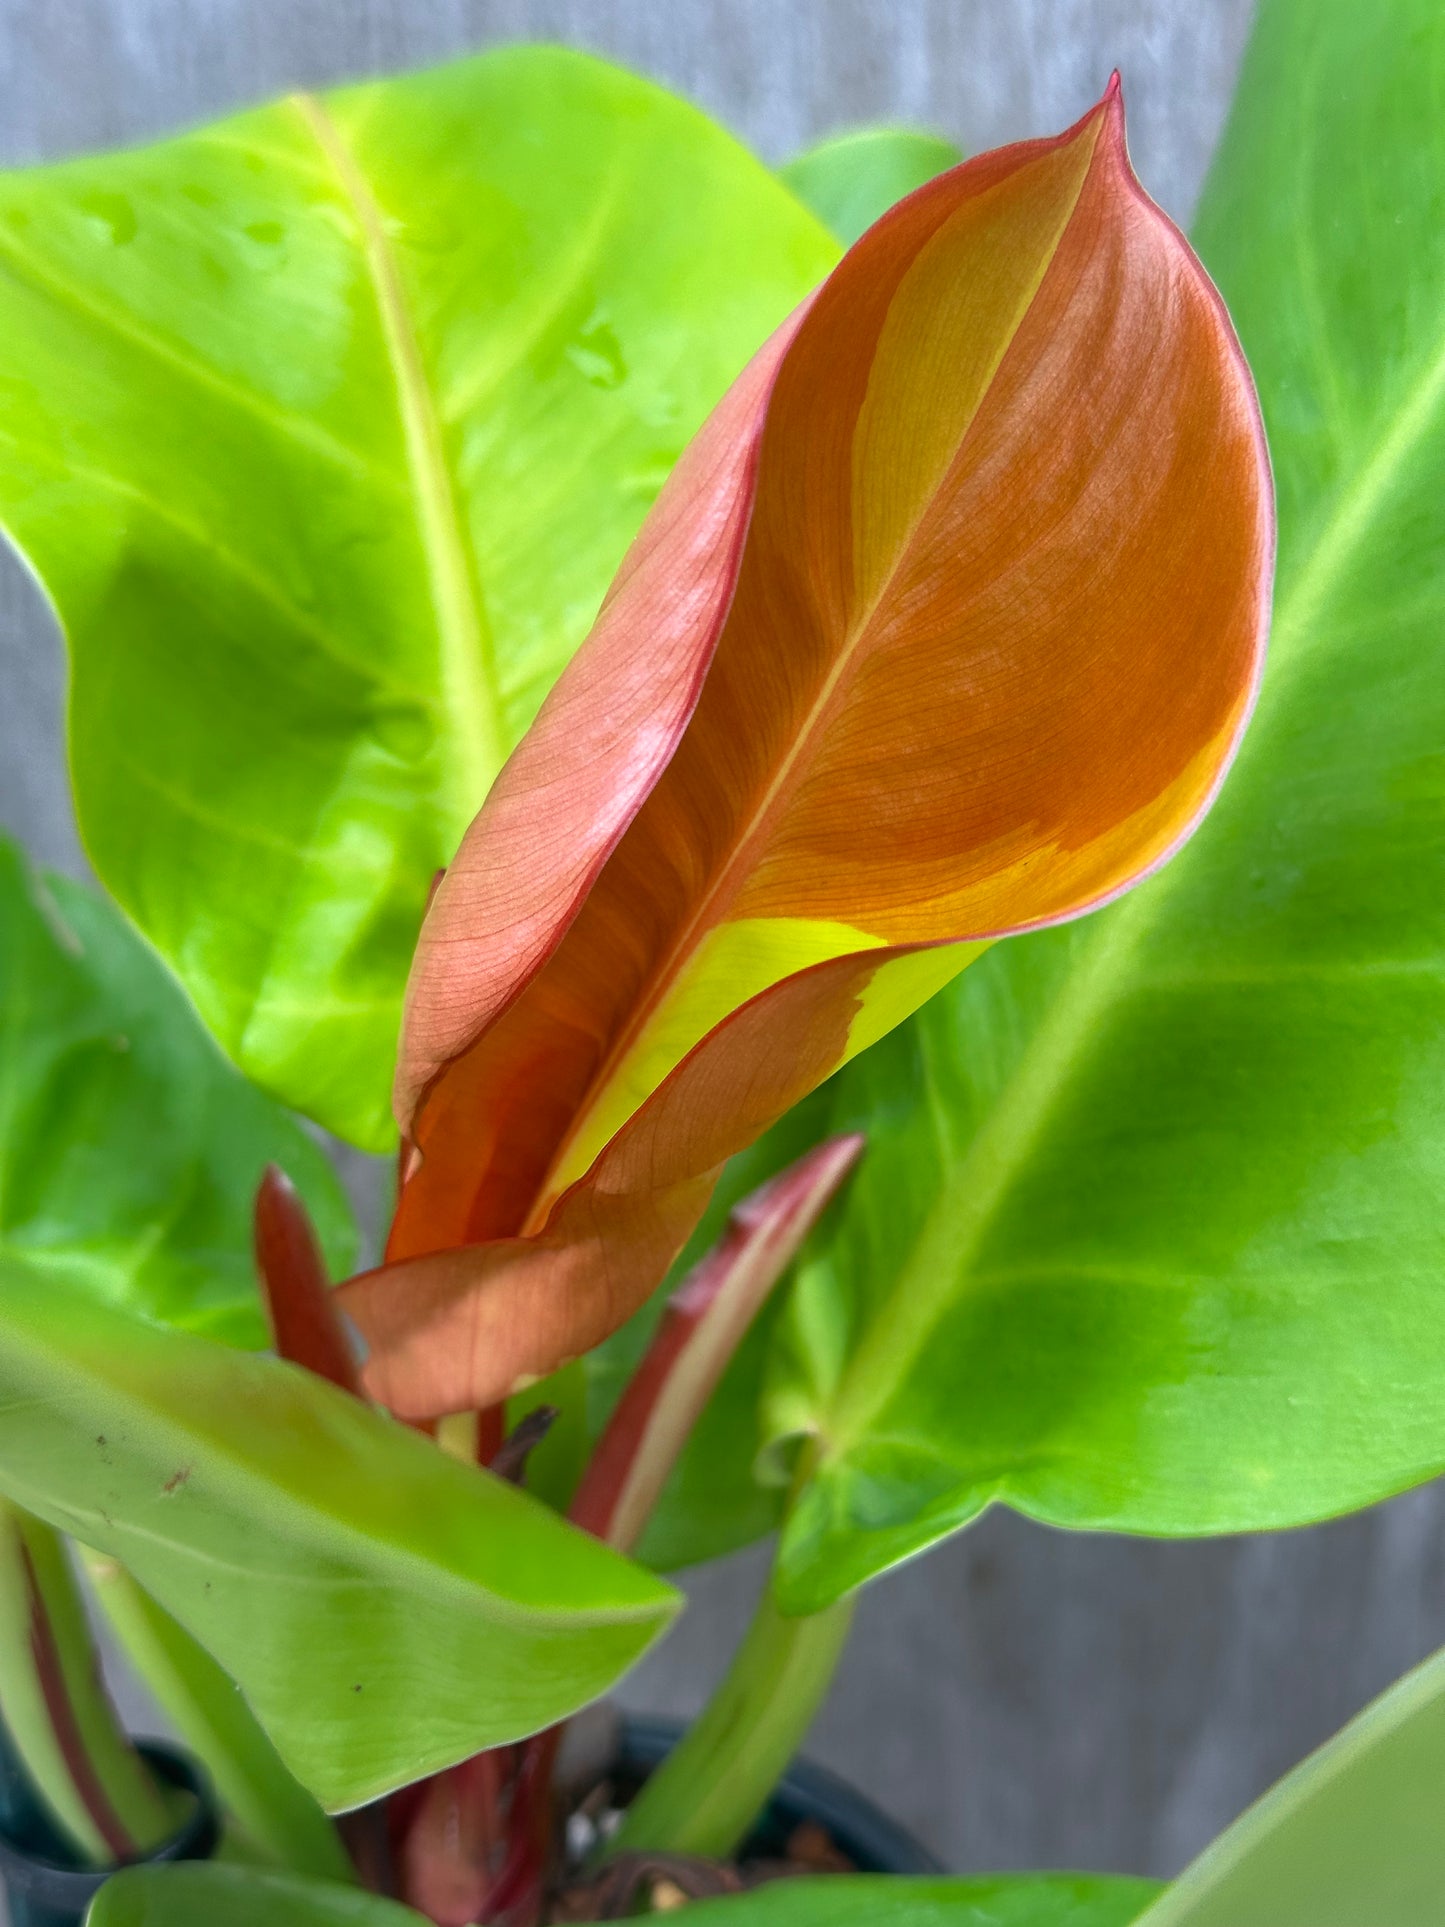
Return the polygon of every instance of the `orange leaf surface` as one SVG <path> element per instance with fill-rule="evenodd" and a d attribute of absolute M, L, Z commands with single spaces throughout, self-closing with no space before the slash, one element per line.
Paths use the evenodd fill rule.
<path fill-rule="evenodd" d="M 429 912 L 409 989 L 397 1113 L 414 1150 L 383 1269 L 343 1286 L 343 1301 L 369 1342 L 368 1389 L 411 1417 L 482 1404 L 598 1341 L 648 1295 L 697 1218 L 721 1163 L 853 1054 L 905 1016 L 994 938 L 1095 908 L 1165 860 L 1207 809 L 1246 721 L 1261 667 L 1274 548 L 1268 465 L 1251 382 L 1221 303 L 1184 241 L 1131 175 L 1117 85 L 1066 135 L 985 154 L 922 188 L 871 229 L 732 389 L 660 499 L 589 638 L 476 819 Z"/>

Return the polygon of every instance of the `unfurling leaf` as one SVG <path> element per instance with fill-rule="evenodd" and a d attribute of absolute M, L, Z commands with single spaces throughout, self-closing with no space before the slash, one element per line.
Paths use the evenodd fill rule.
<path fill-rule="evenodd" d="M 828 1142 L 798 1161 L 736 1207 L 717 1246 L 691 1272 L 670 1298 L 650 1347 L 624 1391 L 592 1456 L 569 1513 L 573 1521 L 622 1550 L 631 1552 L 678 1455 L 746 1329 L 861 1154 L 865 1139 L 856 1134 Z"/>
<path fill-rule="evenodd" d="M 360 1394 L 359 1370 L 331 1294 L 323 1256 L 303 1202 L 294 1186 L 277 1165 L 269 1164 L 262 1175 L 254 1203 L 254 1242 L 257 1271 L 277 1353 L 347 1391 Z"/>
<path fill-rule="evenodd" d="M 106 1866 L 157 1847 L 177 1825 L 176 1797 L 162 1788 L 128 1739 L 107 1693 L 75 1576 L 62 1540 L 50 1527 L 0 1499 L 0 1716 L 7 1745 L 7 1766 L 17 1754 L 24 1767 L 24 1801 L 32 1802 L 41 1837 L 29 1842 L 31 1849 L 68 1851 L 81 1865 Z M 7 1811 L 7 1825 L 14 1830 L 17 1815 Z"/>
<path fill-rule="evenodd" d="M 1268 465 L 1250 381 L 1220 301 L 1175 228 L 1148 202 L 1128 166 L 1117 87 L 1066 135 L 985 155 L 926 185 L 867 232 L 815 297 L 764 348 L 696 440 L 633 547 L 593 633 L 501 774 L 436 896 L 413 968 L 398 1078 L 397 1117 L 415 1148 L 384 1266 L 341 1289 L 371 1348 L 367 1387 L 395 1410 L 417 1418 L 484 1404 L 605 1337 L 652 1289 L 697 1218 L 725 1158 L 942 986 L 994 937 L 1073 916 L 1107 901 L 1168 857 L 1207 809 L 1245 723 L 1260 669 L 1273 555 Z"/>

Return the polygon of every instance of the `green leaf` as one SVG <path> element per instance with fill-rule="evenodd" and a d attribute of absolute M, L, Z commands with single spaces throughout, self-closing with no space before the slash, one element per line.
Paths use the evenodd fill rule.
<path fill-rule="evenodd" d="M 251 1259 L 251 1206 L 257 1179 L 269 1160 L 285 1169 L 302 1190 L 337 1275 L 345 1275 L 355 1259 L 356 1236 L 343 1195 L 323 1154 L 291 1119 L 225 1062 L 168 970 L 111 905 L 75 882 L 33 874 L 13 845 L 0 837 L 0 1253 L 14 1254 L 47 1276 L 148 1317 L 251 1347 L 268 1344 Z"/>
<path fill-rule="evenodd" d="M 481 1749 L 539 1730 L 604 1691 L 665 1627 L 678 1606 L 676 1593 L 504 1482 L 450 1458 L 422 1437 L 296 1367 L 133 1320 L 68 1291 L 24 1265 L 0 1263 L 0 1491 L 61 1530 L 119 1559 L 237 1682 L 289 1769 L 330 1810 L 354 1806 Z"/>
<path fill-rule="evenodd" d="M 775 1927 L 937 1927 L 1128 1927 L 1158 1888 L 1154 1881 L 1090 1876 L 1022 1876 L 965 1880 L 849 1876 L 775 1882 L 743 1896 L 690 1904 L 688 1927 Z M 88 1914 L 86 1927 L 191 1927 L 203 1919 L 209 1927 L 405 1927 L 422 1919 L 407 1908 L 344 1888 L 221 1867 L 181 1866 L 130 1870 L 107 1882 Z"/>
<path fill-rule="evenodd" d="M 736 1898 L 694 1903 L 688 1907 L 688 1927 L 1127 1927 L 1159 1888 L 1155 1882 L 1127 1878 L 1055 1875 L 967 1879 L 870 1876 L 840 1876 L 778 1881 Z"/>
<path fill-rule="evenodd" d="M 562 49 L 511 48 L 412 77 L 292 99 L 148 149 L 0 175 L 0 521 L 33 563 L 64 623 L 72 655 L 71 749 L 81 830 L 95 868 L 176 969 L 224 1046 L 256 1080 L 358 1144 L 381 1149 L 393 1140 L 388 1098 L 402 988 L 429 884 L 591 618 L 630 538 L 679 451 L 752 350 L 836 260 L 834 242 L 771 175 L 701 114 L 640 79 Z"/>
<path fill-rule="evenodd" d="M 941 136 L 909 128 L 883 126 L 862 128 L 831 137 L 800 153 L 779 170 L 780 177 L 839 239 L 850 244 L 899 199 L 963 159 L 962 151 Z"/>
<path fill-rule="evenodd" d="M 1440 1824 L 1440 1789 L 1445 1780 L 1445 1653 L 1439 1653 L 1400 1681 L 1276 1786 L 1219 1837 L 1141 1917 L 1137 1927 L 1366 1927 L 1435 1927 L 1445 1886 L 1445 1831 Z"/>
<path fill-rule="evenodd" d="M 689 1905 L 688 1927 L 782 1927 L 954 1927 L 1126 1927 L 1157 1890 L 1157 1882 L 1092 1876 L 1024 1876 L 967 1880 L 846 1876 L 775 1882 L 745 1895 Z M 106 1884 L 87 1917 L 86 1927 L 189 1927 L 203 1919 L 209 1927 L 403 1927 L 422 1918 L 408 1909 L 347 1889 L 224 1868 L 182 1866 L 127 1871 Z"/>
<path fill-rule="evenodd" d="M 822 1467 L 791 1520 L 781 1554 L 781 1603 L 810 1610 L 969 1520 L 994 1499 L 1058 1525 L 1177 1535 L 1289 1526 L 1366 1504 L 1445 1467 L 1445 841 L 1445 120 L 1445 15 L 1429 0 L 1367 10 L 1339 0 L 1266 0 L 1197 233 L 1256 370 L 1279 479 L 1281 543 L 1273 650 L 1257 715 L 1213 815 L 1181 857 L 1125 901 L 1072 927 L 998 945 L 922 1014 L 835 1080 L 818 1131 L 867 1130 L 871 1146 L 841 1211 L 806 1263 L 770 1356 L 766 1439 L 817 1433 Z"/>
<path fill-rule="evenodd" d="M 191 1635 L 147 1594 L 115 1559 L 82 1549 L 91 1586 L 124 1653 L 141 1677 L 173 1730 L 202 1765 L 226 1810 L 253 1855 L 294 1872 L 342 1882 L 354 1880 L 352 1866 L 334 1825 L 286 1767 L 228 1675 Z"/>
<path fill-rule="evenodd" d="M 117 1875 L 104 1885 L 86 1915 L 86 1927 L 194 1927 L 201 1921 L 208 1927 L 426 1927 L 422 1916 L 399 1904 L 340 1885 L 227 1866 L 183 1865 L 135 1868 Z"/>

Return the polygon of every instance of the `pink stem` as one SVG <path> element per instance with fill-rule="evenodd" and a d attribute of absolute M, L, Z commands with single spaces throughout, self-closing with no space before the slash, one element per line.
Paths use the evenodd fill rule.
<path fill-rule="evenodd" d="M 20 1549 L 25 1578 L 30 1627 L 31 1652 L 51 1729 L 75 1790 L 114 1861 L 121 1863 L 134 1858 L 139 1849 L 115 1810 L 89 1757 L 67 1688 L 61 1658 L 35 1567 L 28 1548 L 22 1543 Z"/>
<path fill-rule="evenodd" d="M 634 1546 L 690 1433 L 750 1324 L 862 1152 L 864 1138 L 849 1134 L 817 1147 L 736 1206 L 718 1244 L 693 1270 L 667 1303 L 651 1345 L 625 1388 L 584 1473 L 569 1513 L 573 1522 L 624 1551 Z"/>

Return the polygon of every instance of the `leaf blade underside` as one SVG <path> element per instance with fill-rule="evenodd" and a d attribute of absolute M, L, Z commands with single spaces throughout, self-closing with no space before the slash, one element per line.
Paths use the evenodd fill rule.
<path fill-rule="evenodd" d="M 456 1461 L 424 1439 L 299 1368 L 158 1328 L 89 1302 L 8 1261 L 0 1274 L 0 1490 L 50 1524 L 116 1559 L 232 1674 L 290 1770 L 331 1811 L 358 1804 L 481 1749 L 545 1727 L 605 1689 L 672 1618 L 676 1595 L 502 1481 Z"/>
<path fill-rule="evenodd" d="M 930 995 L 996 935 L 1080 914 L 1161 863 L 1208 807 L 1253 701 L 1273 550 L 1267 470 L 1248 376 L 1213 290 L 1129 173 L 1115 89 L 1066 135 L 985 155 L 924 187 L 868 232 L 817 296 L 760 354 L 671 480 L 584 650 L 568 668 L 473 824 L 429 911 L 408 995 L 397 1114 L 416 1145 L 383 1268 L 342 1288 L 371 1349 L 366 1383 L 391 1408 L 417 1418 L 488 1403 L 604 1337 L 653 1285 L 693 1225 L 724 1159 Z M 1135 348 L 1148 341 L 1152 376 L 1141 385 Z M 1191 562 L 1206 543 L 1214 561 L 1207 578 Z"/>

